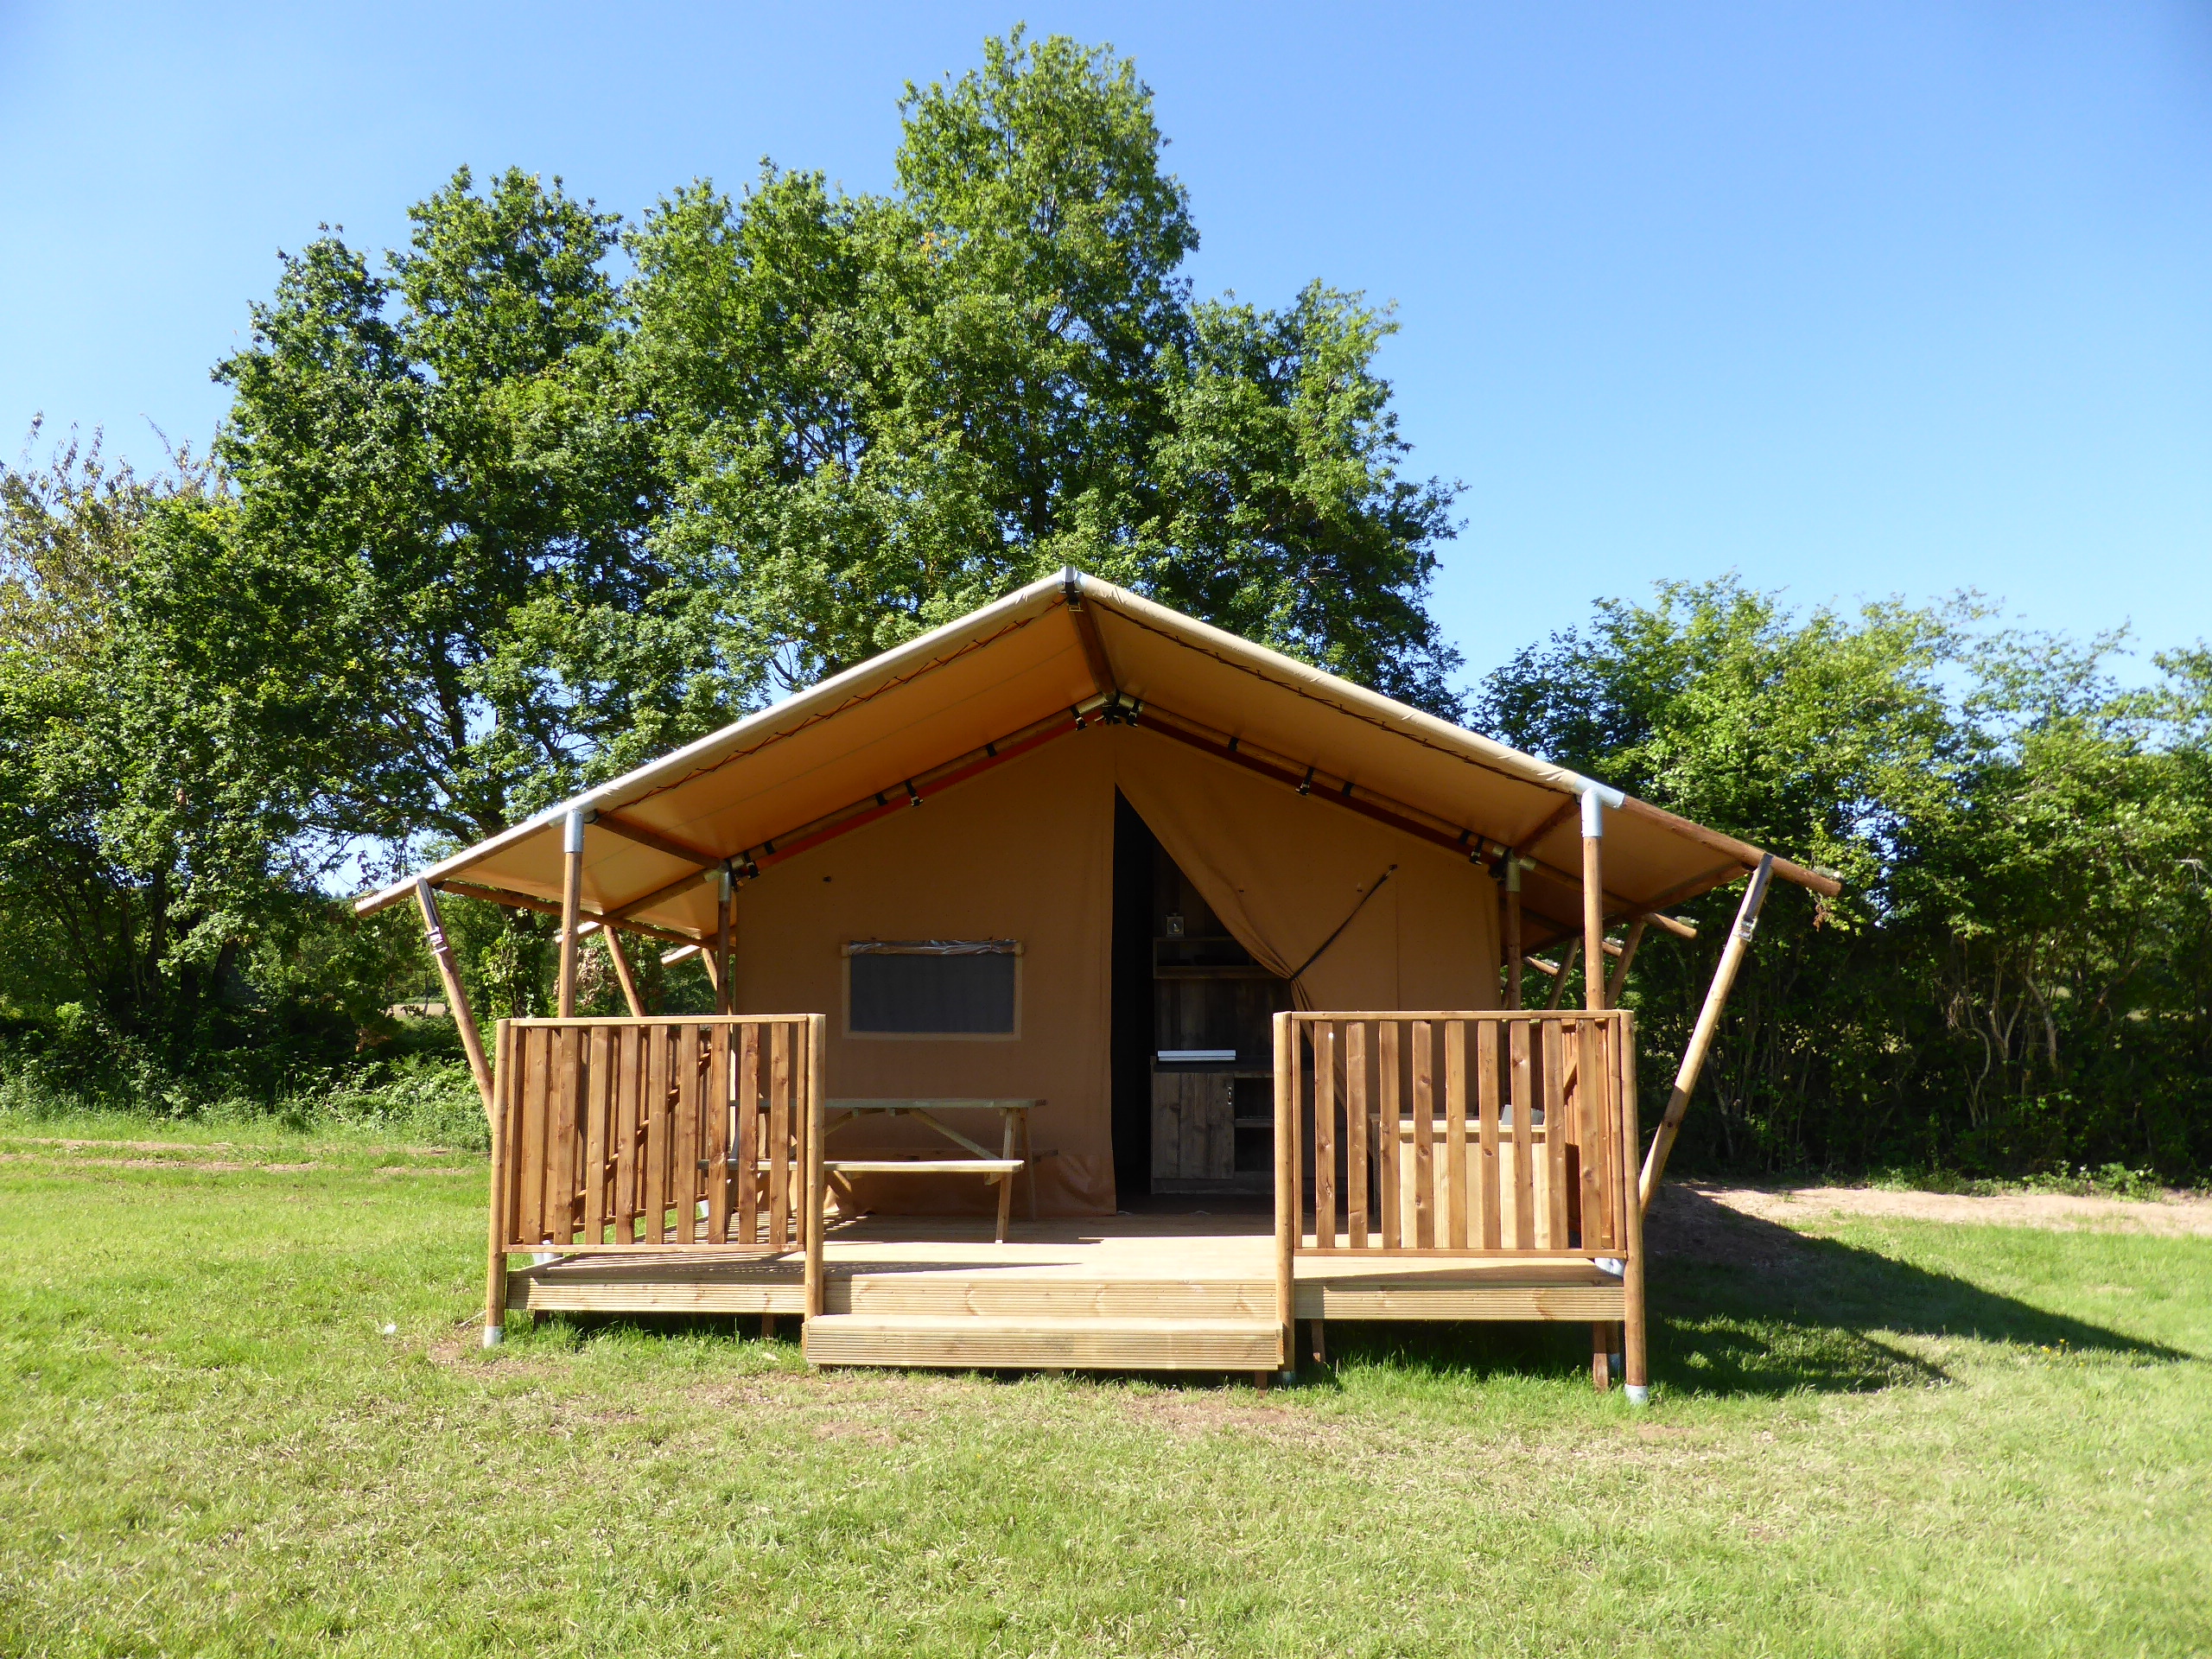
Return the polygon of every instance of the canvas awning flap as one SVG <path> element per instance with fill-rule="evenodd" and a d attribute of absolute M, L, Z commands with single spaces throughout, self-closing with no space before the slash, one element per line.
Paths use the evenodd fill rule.
<path fill-rule="evenodd" d="M 1311 770 L 1330 789 L 1422 824 L 1425 831 L 1522 849 L 1540 861 L 1524 883 L 1529 910 L 1568 931 L 1580 911 L 1578 819 L 1570 806 L 1590 781 L 1096 580 L 1069 572 L 1038 582 L 435 865 L 424 874 L 435 883 L 558 902 L 563 887 L 562 822 L 571 807 L 608 816 L 586 839 L 582 899 L 588 913 L 617 912 L 661 893 L 632 918 L 693 938 L 712 931 L 716 902 L 710 880 L 663 893 L 673 883 L 861 810 L 892 811 L 932 787 L 925 775 L 1013 741 L 1040 743 L 1075 731 L 1075 709 L 1109 693 L 1138 705 L 1139 723 L 1217 747 L 1270 774 Z M 1629 800 L 1606 816 L 1605 882 L 1612 913 L 1679 902 L 1739 874 L 1760 851 Z M 412 879 L 358 900 L 364 912 L 406 898 Z M 1832 892 L 1828 880 L 1777 862 L 1777 874 Z M 640 828 L 658 846 L 613 831 L 611 818 Z"/>

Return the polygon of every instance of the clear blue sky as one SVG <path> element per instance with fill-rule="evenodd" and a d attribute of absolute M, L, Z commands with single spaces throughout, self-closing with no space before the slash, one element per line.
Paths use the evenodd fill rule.
<path fill-rule="evenodd" d="M 159 454 L 147 423 L 201 442 L 224 409 L 207 368 L 240 340 L 248 306 L 323 219 L 378 248 L 403 238 L 404 209 L 461 163 L 541 170 L 627 214 L 696 175 L 741 186 L 764 154 L 867 189 L 888 187 L 900 84 L 965 67 L 1015 17 L 1135 55 L 1205 238 L 1191 273 L 1200 289 L 1274 303 L 1313 276 L 1398 302 L 1403 330 L 1385 355 L 1417 466 L 1467 485 L 1437 604 L 1475 672 L 1611 596 L 1732 569 L 1808 603 L 1980 588 L 2031 626 L 2082 632 L 2131 621 L 2147 648 L 2212 635 L 2212 7 L 2181 0 L 2037 4 L 1313 6 L 764 7 L 44 5 L 0 3 L 0 445 L 12 456 L 35 410 L 143 461 Z"/>

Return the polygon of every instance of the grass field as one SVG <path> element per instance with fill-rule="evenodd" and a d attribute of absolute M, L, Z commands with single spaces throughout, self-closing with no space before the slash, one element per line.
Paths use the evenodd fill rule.
<path fill-rule="evenodd" d="M 1333 1369 L 1268 1395 L 1217 1382 L 807 1373 L 792 1344 L 715 1321 L 685 1328 L 522 1321 L 490 1356 L 469 1341 L 480 1291 L 483 1183 L 479 1160 L 340 1140 L 50 1123 L 0 1124 L 0 1653 L 1061 1654 L 1157 1653 L 2177 1654 L 2212 1652 L 2212 1239 L 1830 1218 L 1791 1229 L 1679 1207 L 1652 1274 L 1656 1404 L 1643 1414 L 1588 1389 L 1581 1331 L 1332 1328 Z"/>

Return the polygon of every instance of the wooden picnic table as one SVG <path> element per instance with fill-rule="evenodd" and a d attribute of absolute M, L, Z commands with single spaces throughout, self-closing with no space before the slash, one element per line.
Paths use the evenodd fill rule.
<path fill-rule="evenodd" d="M 1028 1219 L 1037 1219 L 1034 1159 L 1031 1144 L 1030 1112 L 1044 1102 L 1035 1098 L 924 1097 L 920 1098 L 834 1098 L 825 1101 L 824 1139 L 842 1125 L 868 1116 L 909 1116 L 918 1120 L 971 1155 L 955 1159 L 824 1159 L 825 1172 L 852 1173 L 977 1173 L 999 1186 L 995 1241 L 1007 1242 L 1014 1174 L 1026 1172 L 1028 1177 Z M 1001 1150 L 995 1156 L 987 1147 L 944 1122 L 937 1114 L 947 1110 L 995 1110 L 1002 1122 Z"/>

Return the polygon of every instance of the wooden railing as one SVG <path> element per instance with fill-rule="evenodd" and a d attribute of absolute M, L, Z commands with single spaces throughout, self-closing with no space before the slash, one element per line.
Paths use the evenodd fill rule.
<path fill-rule="evenodd" d="M 1405 1254 L 1566 1254 L 1618 1258 L 1627 1253 L 1635 1137 L 1632 1016 L 1616 1012 L 1288 1013 L 1276 1015 L 1278 1204 L 1291 1251 Z"/>
<path fill-rule="evenodd" d="M 502 1020 L 498 1027 L 492 1229 L 493 1250 L 591 1252 L 712 1249 L 776 1253 L 806 1245 L 807 1162 L 819 1119 L 823 1015 Z"/>
<path fill-rule="evenodd" d="M 1630 1402 L 1648 1400 L 1634 1024 L 1629 1012 L 1286 1012 L 1274 1016 L 1277 1312 L 1287 1356 L 1295 1351 L 1297 1256 L 1585 1258 L 1597 1273 L 1619 1278 L 1621 1320 L 1592 1323 L 1592 1380 L 1609 1387 L 1611 1352 L 1622 1354 Z"/>

